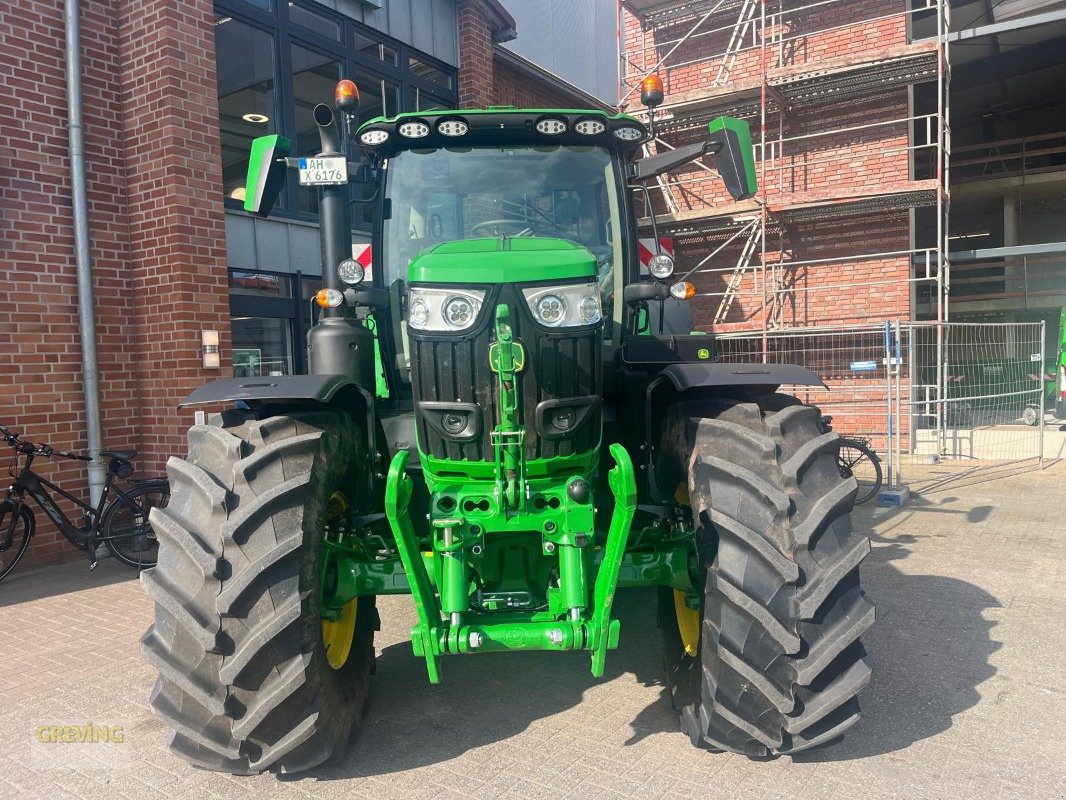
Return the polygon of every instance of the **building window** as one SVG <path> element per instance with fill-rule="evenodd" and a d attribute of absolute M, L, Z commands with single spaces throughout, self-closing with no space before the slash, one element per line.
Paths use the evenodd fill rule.
<path fill-rule="evenodd" d="M 306 372 L 306 334 L 315 320 L 314 305 L 311 300 L 322 284 L 319 277 L 261 271 L 231 270 L 229 274 L 229 298 L 232 333 L 232 364 L 235 377 L 265 377 L 273 375 L 302 374 Z"/>
<path fill-rule="evenodd" d="M 331 100 L 336 81 L 346 76 L 355 80 L 361 94 L 360 119 L 457 105 L 455 69 L 311 0 L 216 0 L 215 32 L 222 145 L 223 186 L 227 206 L 237 208 L 243 203 L 248 151 L 253 137 L 279 132 L 294 143 L 295 155 L 314 153 L 318 148 L 318 135 L 310 114 L 315 104 Z M 286 215 L 310 219 L 317 216 L 317 197 L 289 180 L 276 208 Z M 368 228 L 367 214 L 355 212 L 355 227 Z"/>
<path fill-rule="evenodd" d="M 287 8 L 290 22 L 297 24 L 335 41 L 342 41 L 342 27 L 339 22 L 308 10 L 291 2 Z"/>
<path fill-rule="evenodd" d="M 413 75 L 433 83 L 446 90 L 453 89 L 453 75 L 450 71 L 446 71 L 439 69 L 432 65 L 412 56 L 409 59 L 409 67 L 412 74 Z"/>
<path fill-rule="evenodd" d="M 292 326 L 289 320 L 269 317 L 235 317 L 231 319 L 233 366 L 234 377 L 256 377 L 293 375 L 296 368 L 293 362 Z"/>
<path fill-rule="evenodd" d="M 216 14 L 216 56 L 219 102 L 224 196 L 236 201 L 243 201 L 249 147 L 252 138 L 278 131 L 275 101 L 275 66 L 274 37 L 269 33 L 223 14 Z"/>
<path fill-rule="evenodd" d="M 368 37 L 356 32 L 354 35 L 354 47 L 360 54 L 386 63 L 392 65 L 398 65 L 397 50 L 386 43 Z"/>
<path fill-rule="evenodd" d="M 291 297 L 290 278 L 286 275 L 264 272 L 255 272 L 235 270 L 231 270 L 229 278 L 229 290 L 231 295 L 241 295 L 257 297 Z"/>

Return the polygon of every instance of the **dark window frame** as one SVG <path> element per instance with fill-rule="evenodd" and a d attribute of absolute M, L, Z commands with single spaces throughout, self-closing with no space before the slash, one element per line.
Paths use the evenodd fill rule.
<path fill-rule="evenodd" d="M 278 0 L 271 12 L 241 0 L 215 0 L 214 11 L 272 34 L 275 62 L 274 103 L 277 123 L 275 132 L 293 141 L 296 137 L 296 115 L 293 85 L 291 46 L 296 44 L 340 60 L 343 75 L 350 78 L 356 75 L 387 79 L 397 84 L 400 113 L 416 110 L 407 107 L 416 87 L 420 94 L 454 108 L 458 103 L 458 70 L 421 51 L 312 0 L 294 0 L 294 4 L 308 11 L 338 23 L 342 34 L 340 42 L 290 21 L 287 0 Z M 299 211 L 298 188 L 295 181 L 287 181 L 276 217 L 317 222 L 318 214 Z M 397 52 L 398 65 L 392 65 L 355 50 L 355 34 L 384 44 Z M 453 89 L 449 89 L 413 74 L 409 65 L 412 57 L 452 76 Z M 224 196 L 224 204 L 227 209 L 243 210 L 243 203 Z M 361 231 L 364 227 L 357 222 L 355 227 Z"/>
<path fill-rule="evenodd" d="M 256 274 L 268 275 L 287 280 L 291 297 L 274 297 L 242 294 L 230 292 L 228 298 L 231 317 L 244 317 L 282 319 L 288 321 L 290 340 L 292 344 L 292 374 L 306 374 L 308 368 L 306 356 L 306 343 L 303 332 L 304 323 L 312 325 L 317 321 L 312 301 L 302 297 L 302 284 L 304 279 L 321 280 L 320 276 L 297 271 L 292 273 L 267 270 L 229 269 L 227 273 L 230 278 L 235 273 L 252 271 Z"/>

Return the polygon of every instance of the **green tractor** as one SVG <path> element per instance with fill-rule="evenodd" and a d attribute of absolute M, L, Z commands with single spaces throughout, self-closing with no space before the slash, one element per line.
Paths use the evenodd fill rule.
<path fill-rule="evenodd" d="M 819 377 L 796 365 L 719 363 L 712 336 L 663 334 L 663 301 L 694 294 L 663 252 L 643 271 L 637 254 L 637 219 L 647 181 L 702 156 L 712 157 L 731 195 L 751 198 L 757 187 L 747 123 L 718 117 L 700 142 L 647 158 L 637 157 L 650 132 L 637 118 L 594 111 L 498 108 L 410 113 L 355 124 L 352 88 L 342 81 L 335 104 L 315 107 L 323 152 L 295 158 L 281 136 L 254 142 L 245 207 L 266 215 L 290 168 L 319 191 L 324 284 L 321 318 L 309 334 L 311 375 L 218 380 L 195 391 L 185 402 L 236 405 L 190 428 L 188 457 L 169 461 L 172 502 L 151 517 L 160 542 L 158 566 L 142 575 L 156 613 L 141 650 L 160 675 L 150 701 L 175 753 L 198 767 L 238 774 L 301 771 L 341 757 L 363 714 L 375 665 L 376 597 L 410 593 L 418 616 L 410 637 L 434 684 L 451 656 L 536 650 L 588 652 L 597 678 L 622 632 L 611 606 L 619 588 L 656 587 L 667 685 L 682 728 L 697 746 L 756 757 L 797 752 L 834 741 L 859 718 L 857 695 L 871 677 L 859 636 L 873 622 L 874 608 L 860 588 L 858 567 L 871 545 L 849 520 L 856 484 L 836 468 L 837 435 L 822 433 L 819 410 L 777 390 L 780 385 L 823 385 Z M 352 181 L 362 182 L 374 212 L 372 269 L 351 258 Z"/>

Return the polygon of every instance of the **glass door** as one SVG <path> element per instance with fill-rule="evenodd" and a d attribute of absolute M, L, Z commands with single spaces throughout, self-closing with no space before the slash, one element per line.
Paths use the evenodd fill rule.
<path fill-rule="evenodd" d="M 229 283 L 232 342 L 232 363 L 234 377 L 265 377 L 283 375 L 305 374 L 307 369 L 306 348 L 306 335 L 313 321 L 312 298 L 322 282 L 319 277 L 256 271 L 231 270 Z"/>

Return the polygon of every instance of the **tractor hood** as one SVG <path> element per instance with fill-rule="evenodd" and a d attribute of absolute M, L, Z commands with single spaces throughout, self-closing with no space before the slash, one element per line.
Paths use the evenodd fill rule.
<path fill-rule="evenodd" d="M 409 265 L 409 279 L 411 283 L 509 284 L 585 278 L 594 279 L 597 273 L 595 257 L 585 247 L 565 239 L 546 237 L 488 237 L 460 240 L 437 245 L 420 253 Z"/>

